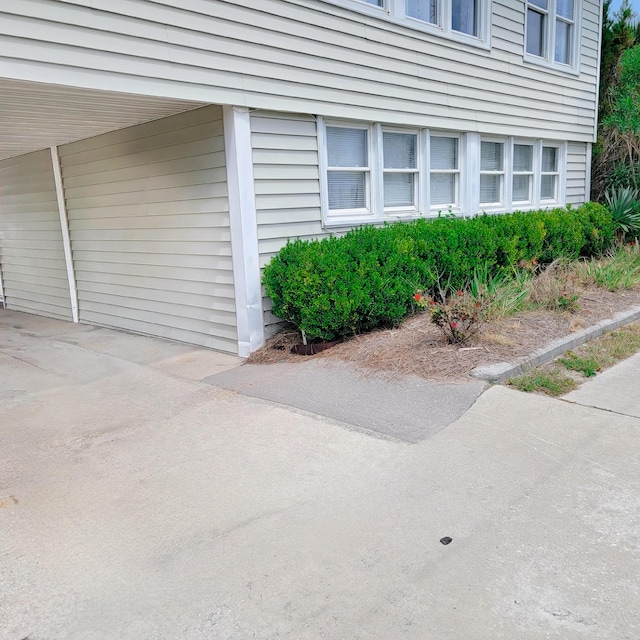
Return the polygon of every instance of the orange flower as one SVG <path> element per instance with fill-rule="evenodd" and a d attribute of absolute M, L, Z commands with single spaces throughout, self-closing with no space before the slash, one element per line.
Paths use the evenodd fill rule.
<path fill-rule="evenodd" d="M 463 292 L 462 290 L 458 290 L 457 293 L 458 296 L 463 296 Z"/>
<path fill-rule="evenodd" d="M 420 292 L 418 292 L 413 296 L 416 301 L 420 301 L 422 297 L 422 296 Z"/>

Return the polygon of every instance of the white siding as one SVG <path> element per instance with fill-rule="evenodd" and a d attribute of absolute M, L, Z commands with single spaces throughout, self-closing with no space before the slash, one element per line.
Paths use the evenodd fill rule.
<path fill-rule="evenodd" d="M 177 340 L 236 353 L 236 323 L 227 196 L 222 114 L 220 107 L 206 107 L 197 110 L 76 142 L 60 148 L 60 153 L 78 290 L 80 321 L 88 322 Z"/>
<path fill-rule="evenodd" d="M 572 143 L 568 144 L 567 161 L 566 188 L 566 204 L 579 205 L 583 204 L 589 200 L 590 196 L 587 192 L 589 167 L 587 155 L 588 151 L 586 143 Z"/>
<path fill-rule="evenodd" d="M 50 150 L 44 150 L 0 162 L 0 265 L 7 308 L 67 320 L 72 320 L 69 290 Z"/>
<path fill-rule="evenodd" d="M 320 192 L 316 124 L 314 117 L 303 115 L 287 115 L 264 112 L 255 112 L 251 119 L 254 174 L 260 260 L 261 268 L 285 245 L 288 239 L 302 238 L 307 240 L 327 236 L 321 225 Z M 263 301 L 267 334 L 273 333 L 273 326 L 279 321 L 270 311 L 272 302 L 266 296 Z"/>
<path fill-rule="evenodd" d="M 90 3 L 40 0 L 1 3 L 0 14 L 0 47 L 4 77 L 135 93 L 282 111 L 403 124 L 409 115 L 415 125 L 500 134 L 590 142 L 594 135 L 600 1 L 583 0 L 580 75 L 573 75 L 523 62 L 525 2 L 493 0 L 491 51 L 487 51 L 345 9 L 321 0 L 180 0 L 94 0 Z"/>

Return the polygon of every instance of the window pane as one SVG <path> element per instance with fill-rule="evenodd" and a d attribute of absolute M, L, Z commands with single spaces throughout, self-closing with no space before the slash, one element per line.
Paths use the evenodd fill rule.
<path fill-rule="evenodd" d="M 328 165 L 331 167 L 367 167 L 367 130 L 328 126 L 326 130 L 328 154 Z"/>
<path fill-rule="evenodd" d="M 527 12 L 527 22 L 526 49 L 527 53 L 544 58 L 544 35 L 546 16 L 533 10 L 529 9 Z"/>
<path fill-rule="evenodd" d="M 556 22 L 555 47 L 555 61 L 565 64 L 570 64 L 571 36 L 572 26 L 569 24 L 558 19 Z"/>
<path fill-rule="evenodd" d="M 514 144 L 513 171 L 519 172 L 532 171 L 533 163 L 533 146 L 529 145 Z"/>
<path fill-rule="evenodd" d="M 328 190 L 329 210 L 348 209 L 361 209 L 366 207 L 365 191 L 366 187 L 366 181 L 364 172 L 334 172 L 328 171 Z"/>
<path fill-rule="evenodd" d="M 414 206 L 414 182 L 415 174 L 395 173 L 385 173 L 384 178 L 384 207 Z"/>
<path fill-rule="evenodd" d="M 481 141 L 481 165 L 480 169 L 483 171 L 502 171 L 503 167 L 503 143 Z"/>
<path fill-rule="evenodd" d="M 361 0 L 363 1 L 370 4 L 381 7 L 385 6 L 383 4 L 383 2 L 385 0 Z"/>
<path fill-rule="evenodd" d="M 478 0 L 452 0 L 452 30 L 475 36 L 477 35 L 477 8 Z"/>
<path fill-rule="evenodd" d="M 384 168 L 416 168 L 416 152 L 417 136 L 414 134 L 393 133 L 383 132 L 383 144 Z"/>
<path fill-rule="evenodd" d="M 556 193 L 557 176 L 549 175 L 543 175 L 541 185 L 541 199 L 546 199 L 557 200 Z"/>
<path fill-rule="evenodd" d="M 430 180 L 430 186 L 431 192 L 430 197 L 431 201 L 431 205 L 447 205 L 456 203 L 455 186 L 456 178 L 454 174 L 432 174 Z"/>
<path fill-rule="evenodd" d="M 430 161 L 432 170 L 458 169 L 458 142 L 457 138 L 433 136 L 430 139 Z"/>
<path fill-rule="evenodd" d="M 529 4 L 534 5 L 546 10 L 548 7 L 548 0 L 529 0 Z"/>
<path fill-rule="evenodd" d="M 558 15 L 566 18 L 573 21 L 573 0 L 557 0 L 557 8 L 556 10 Z"/>
<path fill-rule="evenodd" d="M 514 202 L 529 202 L 531 198 L 530 184 L 531 185 L 531 175 L 515 175 L 513 178 L 513 192 L 512 197 Z"/>
<path fill-rule="evenodd" d="M 496 175 L 480 175 L 480 204 L 486 204 L 499 203 L 501 200 L 501 182 L 502 176 Z"/>
<path fill-rule="evenodd" d="M 433 24 L 438 24 L 437 7 L 437 0 L 406 0 L 406 14 L 411 17 Z"/>
<path fill-rule="evenodd" d="M 557 148 L 553 147 L 543 147 L 542 164 L 542 172 L 557 172 Z"/>

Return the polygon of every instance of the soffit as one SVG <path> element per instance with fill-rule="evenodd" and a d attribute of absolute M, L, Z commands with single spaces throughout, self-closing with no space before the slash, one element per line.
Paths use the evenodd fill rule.
<path fill-rule="evenodd" d="M 169 116 L 203 106 L 203 103 L 156 97 L 86 89 L 5 79 L 0 79 L 0 160 L 53 146 L 60 145 L 140 123 Z"/>

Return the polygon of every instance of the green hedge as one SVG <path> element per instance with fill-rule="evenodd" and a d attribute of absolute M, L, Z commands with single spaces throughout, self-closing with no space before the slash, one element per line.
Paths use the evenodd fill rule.
<path fill-rule="evenodd" d="M 440 286 L 465 288 L 473 277 L 476 268 L 485 268 L 491 274 L 534 259 L 545 264 L 562 257 L 571 258 L 600 255 L 614 242 L 614 230 L 610 215 L 604 206 L 588 203 L 576 209 L 559 209 L 498 215 L 484 215 L 466 219 L 448 217 L 352 230 L 344 236 L 308 242 L 298 240 L 289 243 L 276 255 L 265 269 L 263 279 L 267 294 L 272 300 L 274 314 L 293 323 L 311 339 L 331 339 L 360 333 L 377 327 L 396 326 L 413 309 L 413 296 L 418 289 L 432 293 Z"/>

